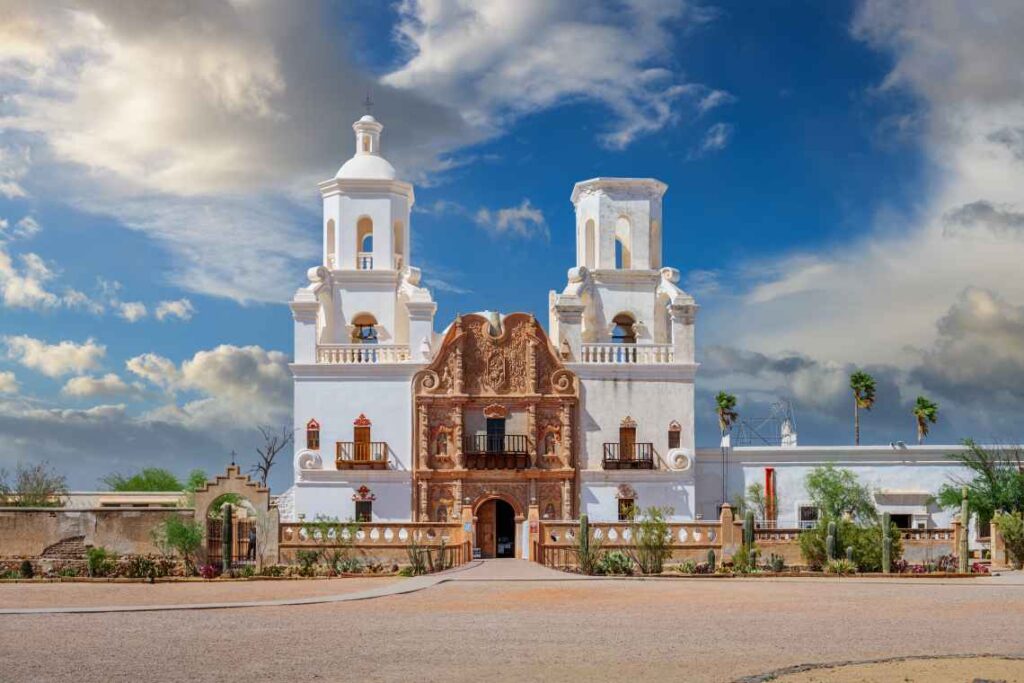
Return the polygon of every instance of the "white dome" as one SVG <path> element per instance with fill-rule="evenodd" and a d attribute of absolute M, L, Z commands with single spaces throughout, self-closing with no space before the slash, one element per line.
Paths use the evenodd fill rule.
<path fill-rule="evenodd" d="M 348 179 L 373 179 L 394 180 L 397 176 L 394 168 L 387 160 L 380 156 L 372 154 L 358 154 L 345 162 L 334 177 Z"/>

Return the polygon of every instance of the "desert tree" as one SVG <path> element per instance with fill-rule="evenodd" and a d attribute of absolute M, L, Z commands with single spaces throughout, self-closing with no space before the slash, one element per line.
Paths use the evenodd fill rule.
<path fill-rule="evenodd" d="M 917 443 L 921 445 L 930 430 L 929 423 L 937 423 L 939 405 L 923 396 L 918 396 L 912 411 L 916 422 L 917 432 Z"/>
<path fill-rule="evenodd" d="M 860 409 L 870 411 L 875 402 L 875 394 L 876 388 L 874 378 L 869 374 L 858 369 L 850 375 L 850 387 L 853 393 L 855 410 L 854 415 L 854 427 L 855 445 L 860 445 Z"/>
<path fill-rule="evenodd" d="M 266 487 L 270 472 L 279 453 L 289 446 L 294 436 L 294 430 L 288 425 L 281 426 L 280 432 L 276 432 L 268 426 L 260 425 L 258 429 L 263 439 L 263 445 L 256 448 L 258 456 L 257 461 L 249 470 L 257 476 L 260 485 Z"/>

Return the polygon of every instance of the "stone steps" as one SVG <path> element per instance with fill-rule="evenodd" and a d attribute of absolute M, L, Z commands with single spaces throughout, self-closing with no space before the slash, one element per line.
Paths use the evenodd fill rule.
<path fill-rule="evenodd" d="M 85 560 L 87 547 L 84 541 L 85 536 L 74 536 L 62 540 L 44 549 L 39 558 L 48 559 L 77 560 Z"/>

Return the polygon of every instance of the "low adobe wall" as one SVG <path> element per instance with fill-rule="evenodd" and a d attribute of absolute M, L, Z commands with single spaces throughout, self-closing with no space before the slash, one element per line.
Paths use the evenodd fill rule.
<path fill-rule="evenodd" d="M 47 548 L 63 541 L 80 538 L 85 546 L 101 546 L 120 554 L 154 554 L 158 552 L 152 542 L 151 531 L 170 516 L 178 516 L 186 520 L 193 520 L 193 509 L 147 508 L 103 508 L 81 509 L 46 508 L 0 508 L 0 557 L 40 557 Z"/>

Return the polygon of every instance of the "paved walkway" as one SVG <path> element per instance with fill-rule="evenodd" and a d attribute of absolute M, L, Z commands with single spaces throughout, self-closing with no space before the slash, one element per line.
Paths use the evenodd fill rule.
<path fill-rule="evenodd" d="M 550 569 L 526 560 L 477 560 L 463 566 L 439 573 L 406 579 L 370 589 L 330 595 L 263 600 L 162 604 L 0 608 L 0 615 L 81 613 L 137 612 L 289 606 L 357 601 L 417 592 L 449 581 L 536 581 L 569 580 L 585 578 Z M 209 584 L 196 583 L 179 585 L 205 587 Z"/>

